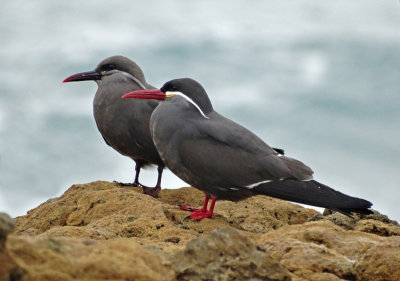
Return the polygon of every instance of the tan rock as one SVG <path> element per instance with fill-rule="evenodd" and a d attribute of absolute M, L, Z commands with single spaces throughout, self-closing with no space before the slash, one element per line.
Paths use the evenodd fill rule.
<path fill-rule="evenodd" d="M 194 188 L 190 187 L 184 187 L 177 189 L 163 189 L 159 194 L 159 200 L 167 204 L 172 205 L 187 205 L 195 207 L 197 206 L 201 206 L 203 202 L 205 196 L 203 192 Z"/>
<path fill-rule="evenodd" d="M 320 220 L 327 221 L 325 220 L 330 221 L 336 225 L 337 225 L 347 230 L 353 230 L 357 221 L 359 220 L 358 216 L 350 217 L 338 212 L 334 212 L 325 210 L 323 214 L 325 215 L 317 215 L 310 219 L 310 221 L 322 221 Z"/>
<path fill-rule="evenodd" d="M 209 236 L 196 238 L 190 241 L 187 245 L 185 249 L 177 253 L 173 260 L 173 269 L 175 270 L 177 279 L 181 281 L 222 280 L 261 280 L 275 281 L 282 280 L 291 280 L 289 272 L 285 269 L 275 260 L 263 250 L 258 248 L 250 239 L 233 228 L 226 227 L 213 231 Z"/>
<path fill-rule="evenodd" d="M 61 197 L 49 200 L 38 207 L 28 212 L 26 216 L 16 218 L 16 226 L 14 232 L 16 234 L 61 236 L 72 237 L 88 237 L 94 239 L 108 239 L 118 237 L 124 237 L 142 239 L 152 239 L 156 241 L 176 241 L 178 237 L 180 241 L 187 241 L 199 235 L 206 234 L 219 227 L 228 226 L 254 233 L 264 233 L 272 229 L 276 229 L 284 225 L 303 223 L 318 213 L 311 209 L 307 209 L 295 204 L 265 196 L 256 196 L 237 203 L 226 201 L 218 201 L 215 208 L 215 214 L 212 220 L 207 219 L 197 222 L 187 219 L 189 212 L 179 210 L 178 205 L 184 204 L 201 207 L 204 196 L 201 192 L 193 188 L 184 188 L 172 190 L 162 190 L 158 199 L 143 195 L 139 189 L 131 188 L 123 188 L 114 183 L 104 182 L 94 182 L 88 184 L 74 185 L 64 193 Z"/>
<path fill-rule="evenodd" d="M 380 221 L 369 219 L 365 220 L 361 220 L 356 223 L 354 227 L 354 231 L 355 230 L 376 234 L 382 236 L 400 236 L 400 226 L 390 223 L 388 224 Z"/>
<path fill-rule="evenodd" d="M 298 281 L 309 280 L 398 280 L 399 272 L 399 227 L 397 223 L 378 213 L 350 218 L 337 213 L 326 213 L 322 215 L 315 211 L 292 203 L 264 196 L 255 196 L 237 203 L 226 201 L 217 201 L 213 219 L 206 219 L 196 222 L 187 218 L 189 213 L 179 209 L 177 205 L 186 204 L 198 207 L 202 205 L 204 194 L 193 188 L 184 188 L 173 190 L 162 190 L 158 199 L 143 195 L 140 188 L 128 188 L 107 182 L 94 182 L 87 184 L 74 185 L 58 198 L 51 199 L 32 210 L 26 215 L 15 219 L 16 225 L 13 233 L 7 237 L 6 249 L 17 265 L 18 270 L 12 271 L 14 280 L 103 280 L 107 277 L 112 280 L 207 280 L 251 280 L 290 280 Z M 132 264 L 138 264 L 137 270 L 132 268 Z"/>
<path fill-rule="evenodd" d="M 58 280 L 62 281 L 77 280 L 93 281 L 98 280 L 136 280 L 140 281 L 161 280 L 173 280 L 173 272 L 165 267 L 157 255 L 127 238 L 118 238 L 110 240 L 101 240 L 61 238 L 29 237 L 18 237 L 14 235 L 9 239 L 8 246 L 10 253 L 16 261 L 26 272 L 22 280 L 42 281 L 49 280 Z"/>
<path fill-rule="evenodd" d="M 301 224 L 307 221 L 319 213 L 312 209 L 304 208 L 296 204 L 266 196 L 258 195 L 239 202 L 223 201 L 219 202 L 218 208 L 216 212 L 228 220 L 231 224 L 240 226 L 244 230 L 255 233 L 265 233 L 272 230 L 277 229 L 286 225 L 297 224 Z"/>
<path fill-rule="evenodd" d="M 14 222 L 10 216 L 5 213 L 0 213 L 0 280 L 15 280 L 24 274 L 23 270 L 19 268 L 13 259 L 9 254 L 8 250 L 5 247 L 8 235 L 12 232 L 14 226 Z"/>
<path fill-rule="evenodd" d="M 374 281 L 396 281 L 400 280 L 400 236 L 382 239 L 382 243 L 375 245 L 368 249 L 364 255 L 354 264 L 354 274 L 357 280 Z"/>
<path fill-rule="evenodd" d="M 400 227 L 397 221 L 391 220 L 385 215 L 383 215 L 376 211 L 373 211 L 373 214 L 357 214 L 353 213 L 351 217 L 344 215 L 340 213 L 325 209 L 322 215 L 318 214 L 310 219 L 309 221 L 328 220 L 337 225 L 345 229 L 350 230 L 356 230 L 365 232 L 372 233 L 383 236 L 399 235 L 400 231 Z"/>
<path fill-rule="evenodd" d="M 39 235 L 50 237 L 73 237 L 97 239 L 110 239 L 120 237 L 148 240 L 153 240 L 157 243 L 161 241 L 171 240 L 175 237 L 179 237 L 181 241 L 186 241 L 198 235 L 195 231 L 179 227 L 165 215 L 171 209 L 178 209 L 174 206 L 167 205 L 152 197 L 141 194 L 137 189 L 119 187 L 117 184 L 105 182 L 95 182 L 84 185 L 74 185 L 60 197 L 46 202 L 29 212 L 26 216 L 16 218 L 16 225 L 14 233 L 18 234 Z"/>
<path fill-rule="evenodd" d="M 8 214 L 0 212 L 0 249 L 4 249 L 5 243 L 7 239 L 8 234 L 12 232 L 15 224 L 13 220 Z"/>
<path fill-rule="evenodd" d="M 259 237 L 258 242 L 262 244 L 280 263 L 292 273 L 303 280 L 328 280 L 328 272 L 331 280 L 354 280 L 356 264 L 362 261 L 366 253 L 371 249 L 379 246 L 382 250 L 383 260 L 390 258 L 395 252 L 400 256 L 400 245 L 399 243 L 397 249 L 393 248 L 393 244 L 389 244 L 385 238 L 372 234 L 355 231 L 347 231 L 327 221 L 320 221 L 316 222 L 309 222 L 302 225 L 295 225 L 283 227 L 279 230 L 270 232 Z M 400 274 L 400 261 L 394 258 L 392 271 L 393 275 Z M 364 280 L 363 269 L 363 265 L 359 265 L 357 270 L 360 271 L 357 275 L 363 277 L 355 280 Z M 374 266 L 370 262 L 371 268 L 379 266 L 379 260 Z M 387 248 L 389 253 L 384 253 Z M 396 279 L 386 279 L 389 280 L 398 280 Z"/>

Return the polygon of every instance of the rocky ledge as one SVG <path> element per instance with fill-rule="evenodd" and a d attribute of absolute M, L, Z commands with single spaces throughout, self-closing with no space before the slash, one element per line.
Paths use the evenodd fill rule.
<path fill-rule="evenodd" d="M 187 219 L 188 213 L 178 209 L 177 205 L 184 204 L 202 206 L 203 194 L 192 187 L 172 190 L 162 190 L 158 199 L 142 194 L 139 188 L 126 188 L 110 182 L 94 182 L 87 184 L 72 185 L 60 198 L 51 199 L 26 214 L 13 220 L 4 214 L 0 214 L 0 280 L 66 280 L 122 280 L 126 281 L 155 280 L 306 280 L 318 281 L 359 280 L 400 280 L 400 228 L 397 223 L 376 212 L 372 215 L 350 218 L 338 213 L 321 213 L 288 202 L 264 196 L 256 196 L 238 203 L 217 201 L 214 218 L 195 222 Z"/>

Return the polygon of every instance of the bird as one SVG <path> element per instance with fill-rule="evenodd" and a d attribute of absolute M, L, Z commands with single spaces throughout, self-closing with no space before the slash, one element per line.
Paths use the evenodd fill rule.
<path fill-rule="evenodd" d="M 97 127 L 106 143 L 121 154 L 130 158 L 135 161 L 135 178 L 133 184 L 119 183 L 124 186 L 139 186 L 143 187 L 143 193 L 156 197 L 161 189 L 161 181 L 163 170 L 165 166 L 152 140 L 149 127 L 150 121 L 150 116 L 159 103 L 159 101 L 153 100 L 130 100 L 130 102 L 122 101 L 121 96 L 127 92 L 142 89 L 154 89 L 153 86 L 147 83 L 142 69 L 133 61 L 123 56 L 117 56 L 109 57 L 101 61 L 93 71 L 78 73 L 70 76 L 63 80 L 63 82 L 72 82 L 92 80 L 96 82 L 98 86 L 93 102 L 93 111 L 94 117 Z M 140 169 L 148 165 L 158 165 L 158 175 L 157 182 L 154 188 L 147 187 L 139 183 L 139 179 Z"/>
<path fill-rule="evenodd" d="M 235 201 L 239 201 L 255 195 L 266 195 L 281 199 L 330 209 L 350 216 L 352 212 L 370 214 L 372 203 L 366 200 L 349 196 L 333 189 L 313 179 L 313 170 L 302 162 L 284 155 L 272 148 L 256 135 L 246 128 L 223 116 L 214 110 L 206 90 L 196 81 L 189 78 L 182 78 L 172 80 L 164 84 L 160 89 L 142 90 L 126 93 L 123 98 L 155 99 L 160 101 L 159 106 L 153 111 L 150 121 L 150 128 L 153 140 L 158 151 L 166 166 L 182 180 L 205 193 L 205 198 L 202 208 L 198 209 L 182 205 L 182 209 L 191 211 L 190 218 L 197 220 L 212 217 L 216 199 Z M 210 208 L 207 204 L 211 198 Z"/>

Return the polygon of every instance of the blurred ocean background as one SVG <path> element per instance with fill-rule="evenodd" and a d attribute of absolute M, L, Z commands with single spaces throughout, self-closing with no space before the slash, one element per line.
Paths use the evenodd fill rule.
<path fill-rule="evenodd" d="M 316 179 L 347 194 L 367 199 L 374 203 L 373 207 L 393 219 L 400 220 L 400 4 L 398 0 L 353 0 L 324 1 L 316 0 L 281 1 L 154 1 L 54 1 L 48 0 L 26 1 L 2 1 L 0 15 L 0 209 L 13 216 L 24 215 L 27 211 L 50 198 L 61 195 L 70 185 L 98 180 L 133 182 L 135 164 L 106 145 L 96 128 L 92 114 L 92 100 L 97 89 L 94 81 L 62 84 L 63 79 L 74 73 L 92 70 L 103 58 L 118 54 L 131 58 L 143 68 L 148 82 L 158 87 L 172 78 L 190 77 L 199 81 L 207 90 L 217 111 L 252 130 L 272 146 L 283 148 L 289 156 L 300 159 L 314 169 Z M 163 178 L 163 188 L 177 188 L 186 185 L 169 171 Z M 142 182 L 152 187 L 156 181 L 156 169 L 149 169 L 142 174 Z"/>

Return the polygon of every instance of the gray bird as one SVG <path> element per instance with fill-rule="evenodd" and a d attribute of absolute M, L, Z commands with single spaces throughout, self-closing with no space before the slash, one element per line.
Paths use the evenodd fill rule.
<path fill-rule="evenodd" d="M 165 100 L 154 111 L 151 117 L 150 124 L 153 140 L 164 162 L 168 168 L 185 182 L 205 192 L 206 196 L 203 207 L 199 210 L 184 205 L 183 209 L 194 211 L 189 215 L 193 219 L 211 218 L 216 199 L 239 201 L 254 195 L 262 194 L 282 199 L 332 209 L 350 216 L 350 212 L 371 213 L 369 208 L 373 205 L 368 201 L 346 195 L 314 180 L 312 169 L 296 159 L 290 158 L 281 154 L 269 146 L 252 132 L 236 123 L 220 115 L 214 110 L 206 92 L 200 84 L 192 79 L 185 78 L 168 81 L 160 90 L 142 90 L 126 94 L 123 98 L 133 98 Z M 211 202 L 209 211 L 206 206 L 211 197 Z"/>
<path fill-rule="evenodd" d="M 136 162 L 135 171 L 135 179 L 133 184 L 119 184 L 124 185 L 142 186 L 145 193 L 156 197 L 161 189 L 161 179 L 164 165 L 153 143 L 149 129 L 150 117 L 153 111 L 157 106 L 159 102 L 155 100 L 135 100 L 125 101 L 120 98 L 125 93 L 131 91 L 147 89 L 154 89 L 154 87 L 147 83 L 142 70 L 136 63 L 125 57 L 121 56 L 112 56 L 100 62 L 94 71 L 78 73 L 67 78 L 62 82 L 70 82 L 92 80 L 96 82 L 98 87 L 93 103 L 93 108 L 94 116 L 98 129 L 107 144 L 123 155 L 129 157 Z M 154 164 L 158 166 L 158 178 L 155 188 L 149 188 L 144 186 L 139 183 L 139 178 L 140 170 L 143 166 Z"/>

